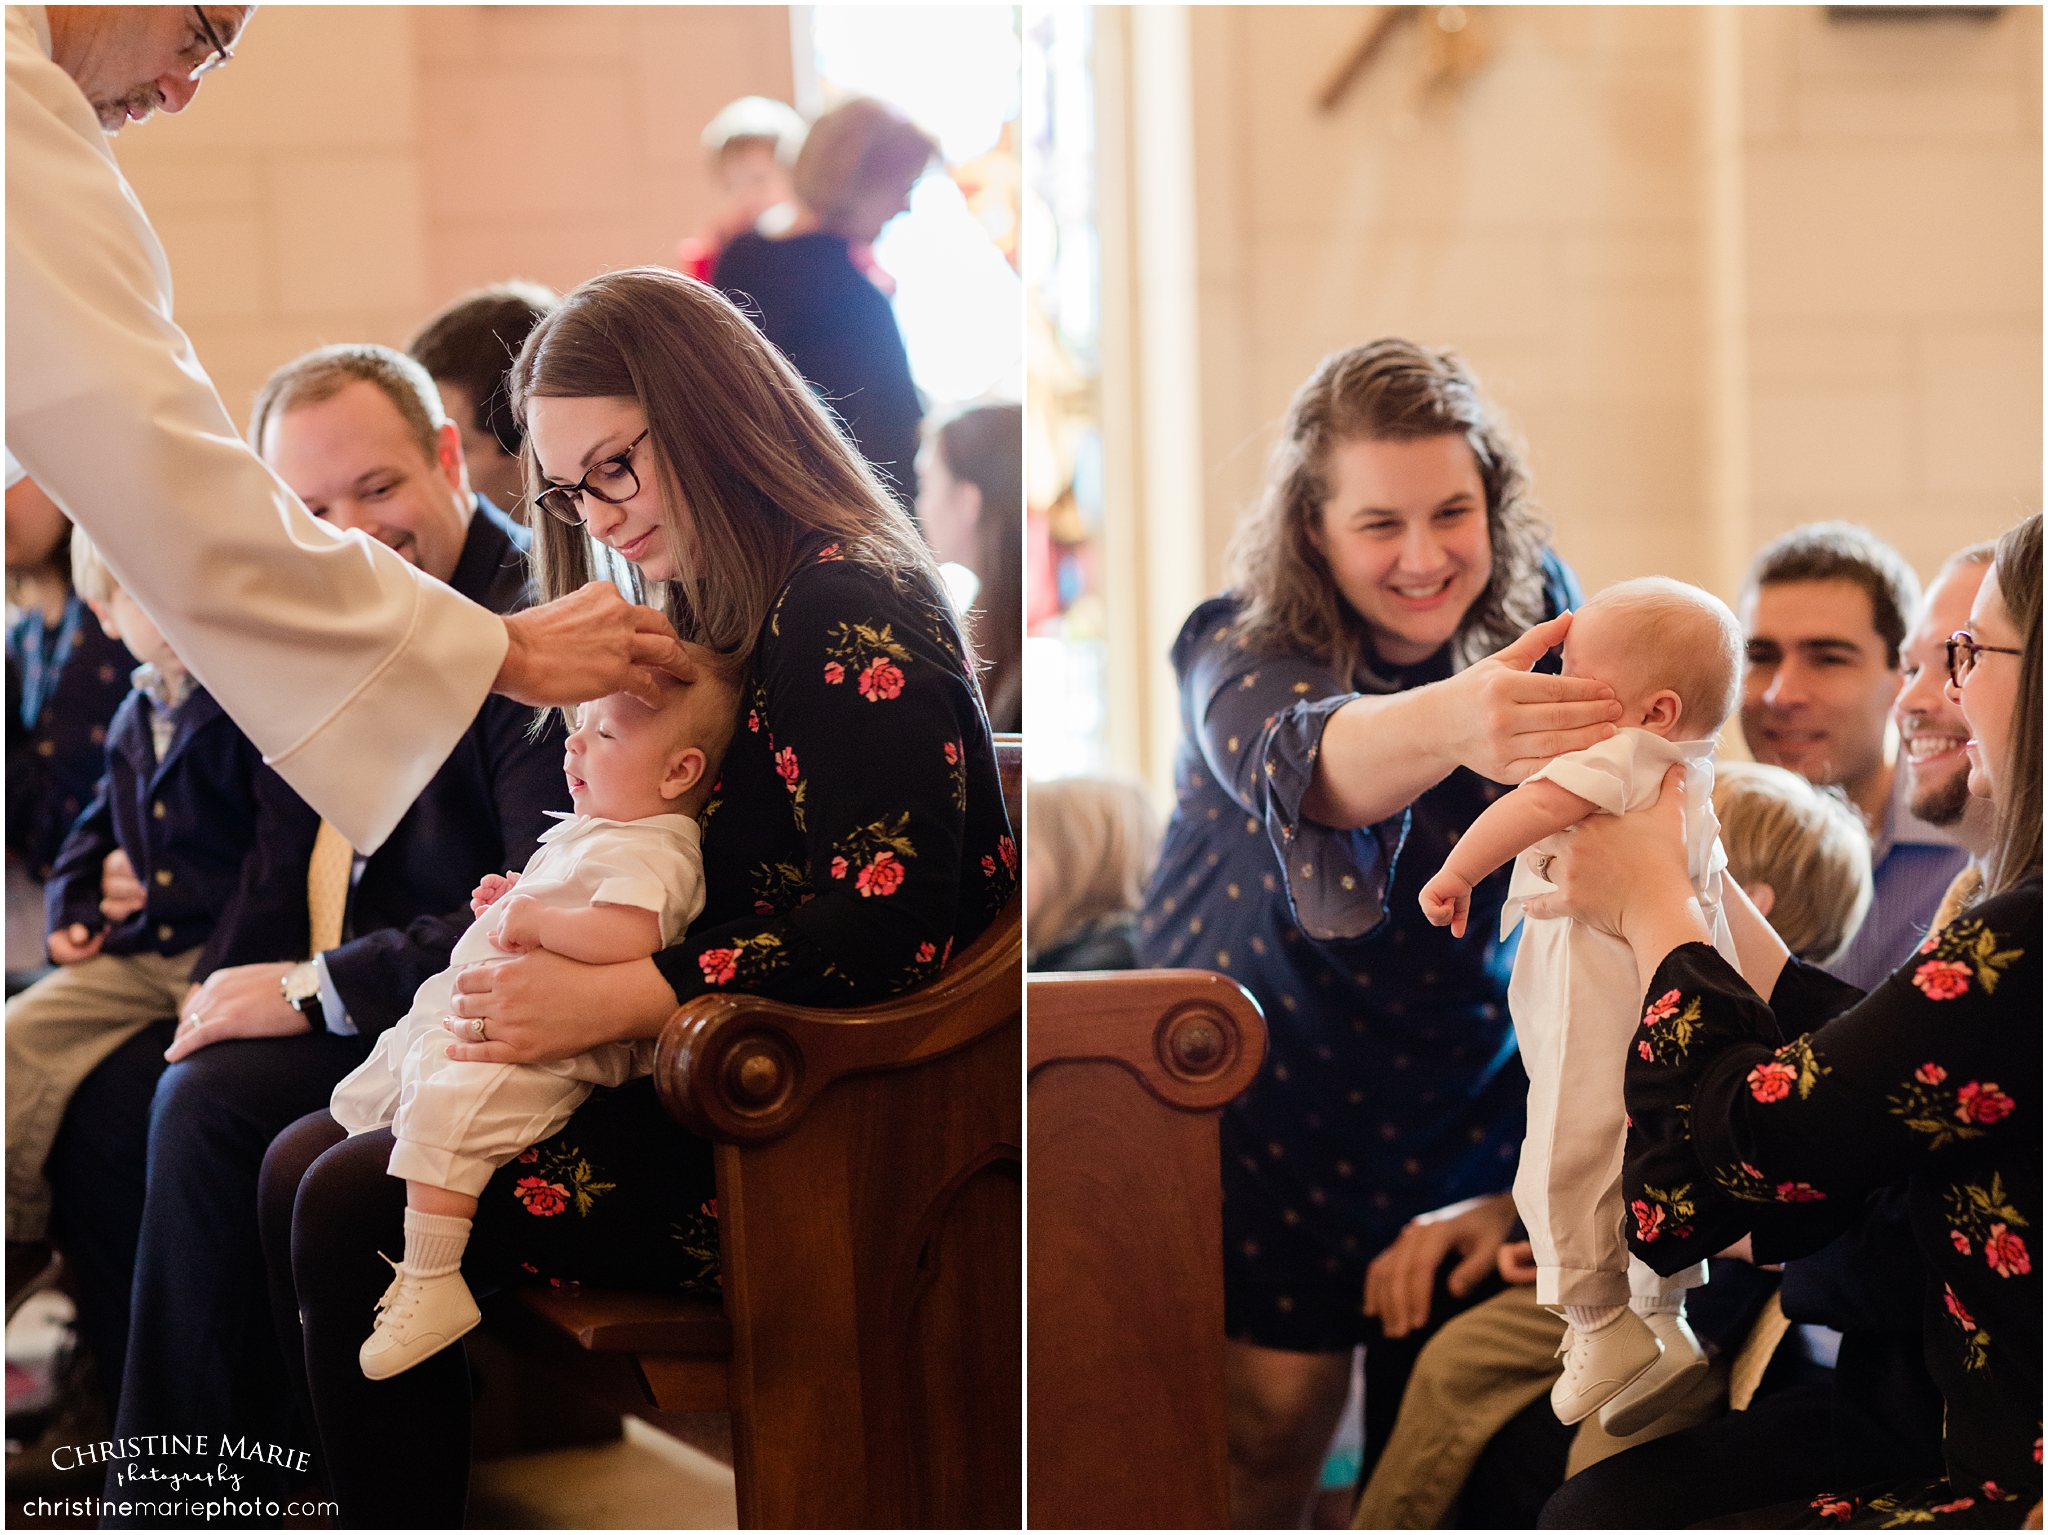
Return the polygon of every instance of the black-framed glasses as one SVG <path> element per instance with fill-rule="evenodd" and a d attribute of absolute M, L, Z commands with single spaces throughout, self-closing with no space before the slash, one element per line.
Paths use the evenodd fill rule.
<path fill-rule="evenodd" d="M 1986 652 L 2019 656 L 2025 652 L 2011 648 L 1977 644 L 1967 630 L 1960 630 L 1953 633 L 1946 643 L 1948 674 L 1952 683 L 1959 688 L 1975 668 L 1979 655 Z"/>
<path fill-rule="evenodd" d="M 593 466 L 579 482 L 573 485 L 551 487 L 536 496 L 536 504 L 554 518 L 573 527 L 583 525 L 586 520 L 580 509 L 580 496 L 587 494 L 606 504 L 620 504 L 639 494 L 640 483 L 631 464 L 632 454 L 651 431 L 651 427 L 645 430 L 621 451 Z"/>
<path fill-rule="evenodd" d="M 213 51 L 189 72 L 188 80 L 196 83 L 209 73 L 231 62 L 234 56 L 230 48 L 222 41 L 210 20 L 200 6 L 193 4 L 192 9 L 203 37 Z"/>

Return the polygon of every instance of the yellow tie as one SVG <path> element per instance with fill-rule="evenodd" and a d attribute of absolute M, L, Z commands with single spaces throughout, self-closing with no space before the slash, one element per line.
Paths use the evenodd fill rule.
<path fill-rule="evenodd" d="M 337 829 L 323 819 L 321 823 L 309 864 L 307 883 L 312 955 L 318 955 L 340 943 L 353 859 L 352 847 Z"/>

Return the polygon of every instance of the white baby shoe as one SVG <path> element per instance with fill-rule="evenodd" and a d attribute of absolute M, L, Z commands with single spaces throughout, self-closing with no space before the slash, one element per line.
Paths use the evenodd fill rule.
<path fill-rule="evenodd" d="M 1606 1326 L 1586 1333 L 1569 1326 L 1557 1352 L 1565 1358 L 1564 1372 L 1551 1391 L 1552 1407 L 1561 1425 L 1576 1424 L 1657 1366 L 1663 1347 L 1643 1319 L 1624 1307 Z"/>
<path fill-rule="evenodd" d="M 1662 1346 L 1662 1355 L 1655 1365 L 1601 1408 L 1600 1426 L 1612 1436 L 1625 1437 L 1649 1426 L 1676 1404 L 1709 1366 L 1709 1358 L 1679 1311 L 1659 1311 L 1642 1318 Z"/>
<path fill-rule="evenodd" d="M 480 1323 L 481 1314 L 459 1271 L 423 1278 L 387 1257 L 394 1270 L 394 1279 L 378 1302 L 374 1331 L 361 1347 L 359 1361 L 365 1377 L 381 1381 L 406 1371 L 461 1338 Z"/>

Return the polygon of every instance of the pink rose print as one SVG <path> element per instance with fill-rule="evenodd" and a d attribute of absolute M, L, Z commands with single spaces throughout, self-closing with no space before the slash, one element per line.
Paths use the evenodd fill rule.
<path fill-rule="evenodd" d="M 775 767 L 778 774 L 784 779 L 786 786 L 793 790 L 797 783 L 800 770 L 794 749 L 785 747 L 775 756 Z"/>
<path fill-rule="evenodd" d="M 1643 1022 L 1645 1026 L 1653 1026 L 1676 1013 L 1680 992 L 1676 989 L 1672 989 L 1652 1003 L 1645 1013 Z"/>
<path fill-rule="evenodd" d="M 994 879 L 996 872 L 996 864 L 994 858 L 988 855 L 983 855 L 980 861 L 981 868 L 986 878 Z"/>
<path fill-rule="evenodd" d="M 1986 1498 L 1991 1501 L 2005 1501 L 2007 1496 L 1994 1480 L 1987 1480 L 1981 1485 L 1981 1490 Z"/>
<path fill-rule="evenodd" d="M 1938 1085 L 1946 1079 L 1947 1073 L 1944 1068 L 1931 1061 L 1924 1064 L 1914 1072 L 1915 1079 L 1926 1085 Z"/>
<path fill-rule="evenodd" d="M 1846 1500 L 1824 1494 L 1811 1500 L 1810 1506 L 1821 1519 L 1833 1519 L 1841 1523 L 1847 1523 L 1853 1512 L 1853 1504 Z"/>
<path fill-rule="evenodd" d="M 1987 1264 L 2003 1278 L 2031 1272 L 2030 1256 L 2022 1239 L 2015 1233 L 2010 1232 L 2004 1223 L 1993 1223 L 1985 1239 L 1983 1249 Z"/>
<path fill-rule="evenodd" d="M 1797 1072 L 1791 1067 L 1778 1061 L 1768 1061 L 1759 1065 L 1748 1074 L 1747 1081 L 1753 1098 L 1760 1103 L 1775 1102 L 1786 1098 L 1797 1079 Z"/>
<path fill-rule="evenodd" d="M 718 1200 L 714 1197 L 703 1202 L 700 1207 L 700 1213 L 715 1220 L 718 1218 Z"/>
<path fill-rule="evenodd" d="M 1939 934 L 1930 932 L 1915 952 L 1922 953 L 1932 952 L 1939 944 Z"/>
<path fill-rule="evenodd" d="M 537 1177 L 519 1179 L 515 1186 L 515 1195 L 525 1206 L 529 1214 L 540 1217 L 550 1217 L 560 1214 L 567 1208 L 568 1192 L 563 1186 Z"/>
<path fill-rule="evenodd" d="M 538 1275 L 539 1272 L 538 1267 L 529 1262 L 522 1261 L 519 1265 L 522 1271 Z"/>
<path fill-rule="evenodd" d="M 1971 1242 L 1967 1235 L 1956 1229 L 1951 1229 L 1950 1236 L 1952 1244 L 1960 1254 L 1967 1256 L 1972 1252 Z"/>
<path fill-rule="evenodd" d="M 885 850 L 876 854 L 869 864 L 862 869 L 856 878 L 856 886 L 864 897 L 892 895 L 900 885 L 904 876 L 904 868 L 892 852 Z"/>
<path fill-rule="evenodd" d="M 1813 1188 L 1808 1182 L 1788 1182 L 1776 1184 L 1775 1195 L 1778 1202 L 1812 1202 L 1826 1199 L 1825 1192 Z"/>
<path fill-rule="evenodd" d="M 950 765 L 957 765 L 960 759 L 960 751 L 959 744 L 950 740 L 944 743 L 943 750 L 946 762 Z"/>
<path fill-rule="evenodd" d="M 954 940 L 950 935 L 939 957 L 939 962 L 942 969 L 949 962 Z M 2037 1445 L 2037 1460 L 2039 1459 Z"/>
<path fill-rule="evenodd" d="M 831 876 L 836 879 L 844 879 L 847 875 L 849 866 L 847 860 L 842 856 L 836 856 L 831 861 L 830 870 Z"/>
<path fill-rule="evenodd" d="M 1975 1332 L 1976 1323 L 1961 1301 L 1956 1296 L 1952 1288 L 1944 1285 L 1944 1299 L 1946 1308 L 1950 1314 L 1966 1332 Z"/>
<path fill-rule="evenodd" d="M 2041 1436 L 2037 1436 L 2032 1453 L 2033 1460 L 2037 1464 L 2043 1464 L 2043 1440 Z"/>
<path fill-rule="evenodd" d="M 523 1163 L 533 1163 L 538 1161 L 539 1154 L 536 1148 L 529 1147 L 518 1155 L 516 1161 Z"/>
<path fill-rule="evenodd" d="M 844 559 L 839 543 L 835 542 L 823 547 L 818 553 L 817 562 L 822 563 Z"/>
<path fill-rule="evenodd" d="M 748 727 L 751 733 L 759 733 L 760 723 L 758 711 L 750 709 L 748 717 Z"/>
<path fill-rule="evenodd" d="M 1932 1512 L 1942 1514 L 1957 1512 L 1973 1507 L 1976 1500 L 1972 1497 L 1967 1496 L 1947 1503 L 1933 1506 Z"/>
<path fill-rule="evenodd" d="M 905 679 L 901 670 L 884 657 L 876 657 L 860 675 L 858 685 L 860 692 L 870 701 L 895 698 L 901 694 Z"/>
<path fill-rule="evenodd" d="M 1996 1083 L 1980 1083 L 1972 1081 L 1958 1090 L 1957 1118 L 1965 1123 L 1989 1124 L 1994 1123 L 2010 1114 L 2016 1106 L 2013 1099 L 2001 1091 Z"/>
<path fill-rule="evenodd" d="M 1637 1051 L 1639 1058 L 1645 1061 L 1651 1061 L 1653 1057 L 1653 1051 L 1649 1040 L 1644 1040 L 1638 1042 Z"/>
<path fill-rule="evenodd" d="M 997 852 L 1006 871 L 1011 874 L 1015 874 L 1017 863 L 1016 844 L 1010 836 L 1005 835 L 999 839 Z"/>
<path fill-rule="evenodd" d="M 755 914 L 765 916 L 774 914 L 773 904 L 763 899 L 757 899 L 754 905 Z"/>
<path fill-rule="evenodd" d="M 920 944 L 916 957 L 917 963 L 928 964 L 936 957 L 937 947 L 928 940 Z"/>
<path fill-rule="evenodd" d="M 740 956 L 740 950 L 736 948 L 705 949 L 699 956 L 698 963 L 707 983 L 713 985 L 724 985 L 735 979 L 737 962 Z"/>
<path fill-rule="evenodd" d="M 1751 1177 L 1760 1181 L 1765 1181 L 1762 1171 L 1746 1161 L 1739 1163 L 1740 1168 Z"/>
<path fill-rule="evenodd" d="M 823 668 L 824 680 L 828 685 L 837 685 L 843 681 L 845 673 L 842 665 L 836 661 L 827 663 Z"/>
<path fill-rule="evenodd" d="M 1958 961 L 1931 960 L 1919 966 L 1913 974 L 1912 981 L 1932 1001 L 1949 1000 L 1962 995 L 1968 990 L 1971 971 L 1967 965 Z"/>
<path fill-rule="evenodd" d="M 1644 1200 L 1638 1199 L 1631 1202 L 1630 1208 L 1637 1222 L 1637 1238 L 1645 1242 L 1656 1240 L 1665 1212 L 1660 1208 L 1651 1206 Z"/>

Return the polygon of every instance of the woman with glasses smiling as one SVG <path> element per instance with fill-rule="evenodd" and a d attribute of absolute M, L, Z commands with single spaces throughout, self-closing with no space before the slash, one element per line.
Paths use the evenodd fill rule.
<path fill-rule="evenodd" d="M 1926 1361 L 1943 1395 L 1945 1477 L 1841 1490 L 1725 1520 L 1736 1527 L 2020 1526 L 2039 1505 L 2041 1478 L 2042 969 L 2041 844 L 2041 519 L 2038 514 L 2001 538 L 1964 630 L 1949 642 L 1950 692 L 1971 728 L 1969 791 L 1996 805 L 1996 836 L 1982 893 L 1868 996 L 1790 957 L 1738 893 L 1728 913 L 1749 974 L 1773 977 L 1760 998 L 1708 946 L 1683 873 L 1680 796 L 1670 786 L 1654 811 L 1577 829 L 1550 866 L 1559 894 L 1530 902 L 1530 916 L 1576 916 L 1630 943 L 1644 984 L 1646 1011 L 1627 1066 L 1631 1126 L 1624 1175 L 1634 1252 L 1665 1274 L 1710 1255 L 1748 1232 L 1760 1263 L 1805 1256 L 1848 1227 L 1871 1190 L 1903 1182 L 1927 1278 L 1924 1330 Z M 1545 1514 L 1545 1525 L 1582 1527 L 1569 1482 Z"/>
<path fill-rule="evenodd" d="M 738 729 L 700 828 L 708 906 L 676 946 L 635 964 L 591 966 L 544 951 L 463 972 L 450 1021 L 451 1057 L 492 1062 L 553 1062 L 603 1042 L 654 1038 L 679 1004 L 706 992 L 744 991 L 820 1007 L 860 1006 L 926 983 L 988 926 L 1016 889 L 1017 858 L 972 657 L 920 535 L 792 368 L 718 291 L 668 270 L 608 273 L 575 290 L 529 337 L 508 379 L 534 504 L 536 575 L 549 598 L 618 572 L 668 616 L 698 656 L 712 650 L 744 670 Z M 375 1251 L 400 1240 L 404 1186 L 387 1174 L 389 1131 L 347 1138 L 325 1112 L 299 1121 L 274 1142 L 263 1172 L 265 1235 L 286 1354 L 304 1358 L 328 1489 L 350 1526 L 460 1526 L 466 1485 L 470 1398 L 466 1364 L 453 1348 L 386 1382 L 366 1381 L 356 1361 L 364 1323 L 389 1277 Z M 587 1103 L 560 1134 L 509 1164 L 481 1197 L 464 1271 L 473 1288 L 550 1280 L 664 1291 L 717 1290 L 710 1147 L 674 1126 L 645 1078 Z M 393 1446 L 403 1446 L 411 1475 L 392 1476 Z"/>

